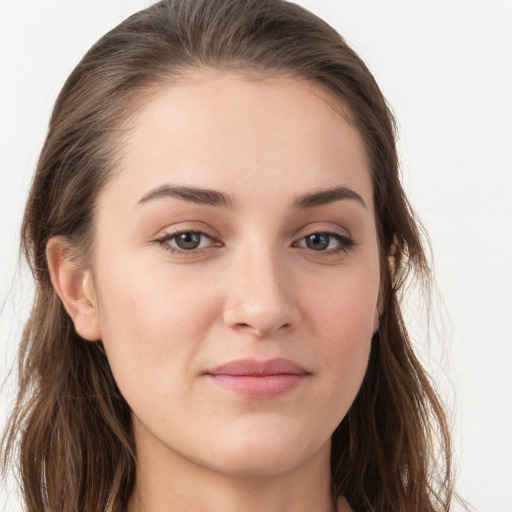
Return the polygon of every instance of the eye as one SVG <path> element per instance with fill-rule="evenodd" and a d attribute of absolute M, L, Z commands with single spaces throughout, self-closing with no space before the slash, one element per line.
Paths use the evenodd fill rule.
<path fill-rule="evenodd" d="M 355 243 L 349 236 L 330 232 L 316 232 L 308 235 L 299 240 L 296 245 L 299 247 L 303 247 L 315 251 L 332 253 L 341 250 L 348 251 Z"/>
<path fill-rule="evenodd" d="M 185 232 L 173 236 L 169 241 L 174 243 L 177 247 L 183 250 L 193 250 L 204 246 L 208 241 L 209 237 L 203 234 L 196 232 Z"/>
<path fill-rule="evenodd" d="M 212 239 L 208 234 L 198 231 L 182 231 L 171 234 L 168 234 L 155 241 L 156 242 L 161 245 L 167 250 L 173 253 L 189 253 L 210 247 L 216 243 Z"/>

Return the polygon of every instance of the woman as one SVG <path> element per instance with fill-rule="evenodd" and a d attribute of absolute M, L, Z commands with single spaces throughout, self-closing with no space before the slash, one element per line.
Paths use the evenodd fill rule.
<path fill-rule="evenodd" d="M 416 224 L 398 178 L 393 119 L 375 81 L 363 62 L 331 27 L 298 6 L 278 0 L 172 0 L 158 3 L 128 19 L 97 42 L 74 70 L 57 100 L 25 213 L 21 244 L 38 283 L 34 305 L 21 345 L 20 393 L 5 439 L 6 461 L 19 438 L 22 485 L 28 510 L 111 511 L 209 510 L 322 511 L 448 511 L 452 492 L 449 435 L 443 410 L 409 343 L 398 301 L 411 270 L 428 286 L 429 272 Z"/>

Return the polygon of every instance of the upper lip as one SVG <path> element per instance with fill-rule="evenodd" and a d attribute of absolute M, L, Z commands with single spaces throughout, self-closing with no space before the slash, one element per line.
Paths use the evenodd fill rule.
<path fill-rule="evenodd" d="M 256 376 L 287 375 L 296 375 L 306 374 L 310 373 L 298 364 L 290 360 L 283 358 L 275 358 L 262 361 L 251 358 L 234 360 L 208 370 L 204 373 L 212 375 L 247 376 Z"/>

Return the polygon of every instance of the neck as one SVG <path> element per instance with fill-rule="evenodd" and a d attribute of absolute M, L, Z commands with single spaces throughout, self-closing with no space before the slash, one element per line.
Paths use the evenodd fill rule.
<path fill-rule="evenodd" d="M 146 441 L 142 446 L 137 445 L 138 465 L 136 485 L 130 500 L 127 512 L 169 512 L 177 510 L 186 510 L 192 512 L 262 512 L 334 512 L 346 512 L 350 510 L 344 500 L 340 500 L 337 508 L 332 505 L 330 478 L 330 444 L 325 446 L 309 460 L 287 471 L 270 475 L 241 475 L 234 472 L 230 474 L 200 465 L 170 450 L 163 449 L 161 444 L 157 448 Z"/>

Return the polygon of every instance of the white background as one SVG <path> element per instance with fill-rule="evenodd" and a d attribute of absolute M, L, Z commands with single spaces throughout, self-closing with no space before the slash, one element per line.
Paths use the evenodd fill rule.
<path fill-rule="evenodd" d="M 458 491 L 481 512 L 512 512 L 512 191 L 512 0 L 365 1 L 361 0 L 300 0 L 302 4 L 335 26 L 369 64 L 398 118 L 400 133 L 399 143 L 406 191 L 430 234 L 439 289 L 446 305 L 441 329 L 430 334 L 430 343 L 425 342 L 424 330 L 415 331 L 418 348 L 428 368 L 435 377 L 452 412 L 458 474 Z M 0 380 L 7 374 L 30 298 L 30 280 L 16 273 L 18 234 L 22 211 L 37 156 L 43 142 L 52 105 L 68 74 L 88 48 L 104 33 L 128 15 L 152 3 L 147 0 L 23 0 L 0 0 L 0 305 L 4 305 L 0 320 Z M 0 398 L 0 428 L 14 387 L 9 380 Z M 15 498 L 10 501 L 6 511 L 19 512 Z M 6 489 L 0 490 L 0 510 L 5 502 Z"/>

